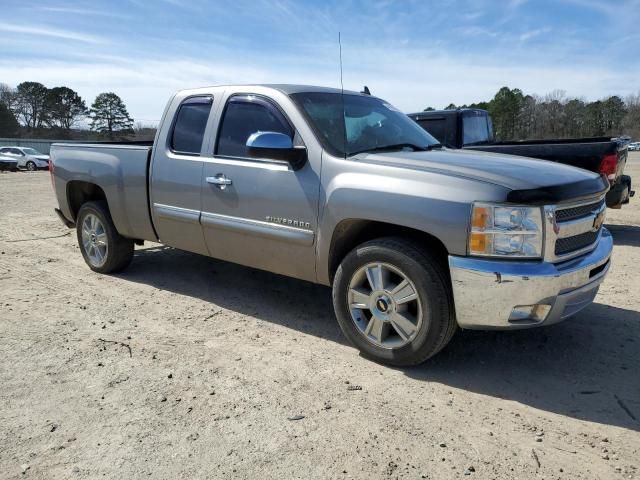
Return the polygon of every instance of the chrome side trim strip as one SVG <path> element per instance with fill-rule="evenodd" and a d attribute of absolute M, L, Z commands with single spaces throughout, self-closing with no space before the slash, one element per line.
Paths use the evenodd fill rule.
<path fill-rule="evenodd" d="M 253 168 L 257 168 L 266 170 L 281 171 L 291 171 L 290 165 L 287 161 L 268 160 L 252 159 L 243 157 L 221 156 L 215 156 L 211 157 L 200 157 L 199 160 L 208 163 L 239 166 Z"/>
<path fill-rule="evenodd" d="M 190 223 L 199 223 L 200 217 L 200 211 L 178 207 L 163 204 L 155 203 L 153 205 L 155 213 L 158 217 Z"/>
<path fill-rule="evenodd" d="M 300 245 L 309 246 L 313 245 L 315 235 L 313 231 L 294 227 L 239 217 L 230 216 L 206 212 L 202 212 L 201 217 L 201 222 L 204 228 L 218 228 L 232 232 L 258 236 Z"/>

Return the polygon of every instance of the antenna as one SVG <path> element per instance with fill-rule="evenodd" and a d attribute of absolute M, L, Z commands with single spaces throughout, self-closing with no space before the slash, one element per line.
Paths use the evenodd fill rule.
<path fill-rule="evenodd" d="M 344 96 L 343 75 L 342 57 L 341 34 L 340 30 L 338 33 L 339 53 L 340 78 L 341 92 L 342 113 L 343 127 L 343 144 L 344 158 L 347 159 L 347 145 L 346 122 L 346 116 Z"/>

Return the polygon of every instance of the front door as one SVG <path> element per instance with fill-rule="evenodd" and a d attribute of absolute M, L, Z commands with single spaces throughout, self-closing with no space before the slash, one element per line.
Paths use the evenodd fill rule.
<path fill-rule="evenodd" d="M 205 160 L 202 182 L 202 208 L 201 221 L 206 242 L 210 255 L 237 263 L 308 280 L 315 280 L 315 245 L 317 228 L 320 151 L 308 152 L 309 158 L 305 165 L 295 171 L 286 161 L 249 158 L 246 145 L 249 136 L 258 131 L 277 132 L 289 135 L 296 145 L 303 145 L 303 140 L 284 111 L 269 98 L 258 95 L 237 94 L 229 97 L 221 116 L 212 156 Z"/>

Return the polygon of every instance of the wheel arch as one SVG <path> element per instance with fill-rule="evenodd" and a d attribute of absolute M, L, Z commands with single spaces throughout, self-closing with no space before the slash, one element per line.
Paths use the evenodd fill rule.
<path fill-rule="evenodd" d="M 72 180 L 67 183 L 66 188 L 66 192 L 67 202 L 74 221 L 76 221 L 79 210 L 83 204 L 92 201 L 103 201 L 107 204 L 107 208 L 109 208 L 107 197 L 103 189 L 98 185 L 94 183 L 78 180 Z"/>
<path fill-rule="evenodd" d="M 329 282 L 332 283 L 338 267 L 347 254 L 357 246 L 368 241 L 385 237 L 398 237 L 411 240 L 432 252 L 439 261 L 447 265 L 448 250 L 441 240 L 428 232 L 396 224 L 379 221 L 360 219 L 345 219 L 336 225 L 331 239 L 328 260 L 328 266 Z"/>

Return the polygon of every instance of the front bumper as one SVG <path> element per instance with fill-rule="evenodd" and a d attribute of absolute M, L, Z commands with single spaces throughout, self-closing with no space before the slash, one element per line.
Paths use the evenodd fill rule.
<path fill-rule="evenodd" d="M 565 319 L 592 303 L 600 285 L 609 269 L 613 242 L 611 234 L 603 227 L 600 241 L 592 252 L 584 256 L 558 264 L 546 262 L 490 260 L 470 257 L 449 256 L 449 262 L 457 320 L 460 327 L 470 329 L 518 329 L 553 324 Z M 522 310 L 540 305 L 531 316 L 522 315 Z"/>

